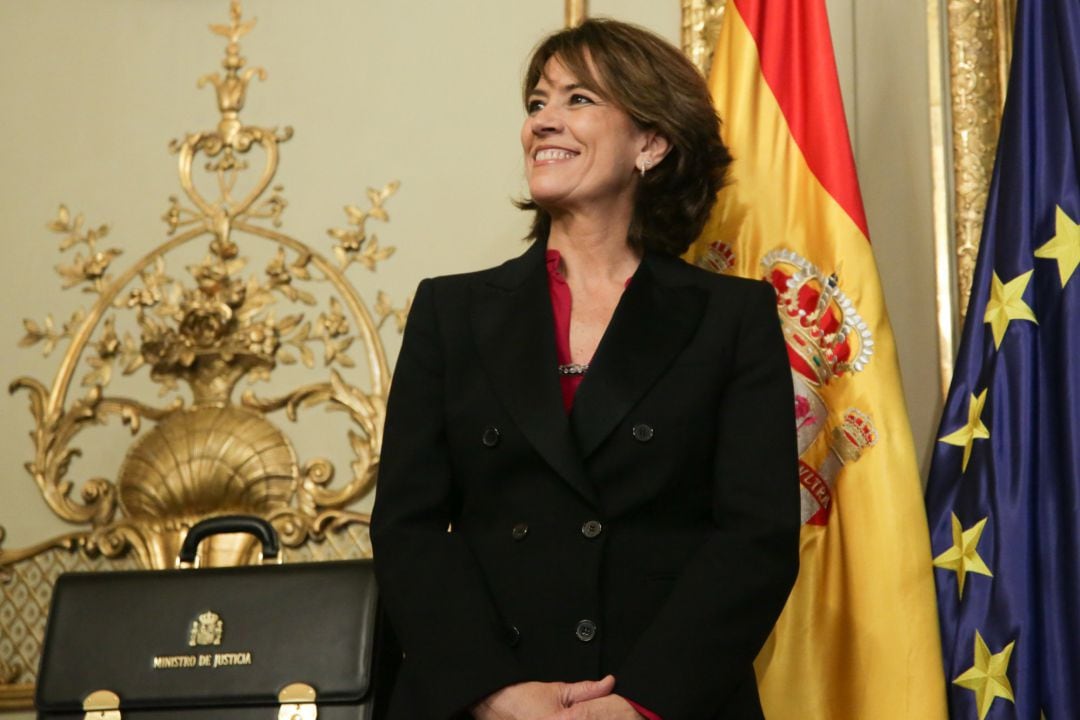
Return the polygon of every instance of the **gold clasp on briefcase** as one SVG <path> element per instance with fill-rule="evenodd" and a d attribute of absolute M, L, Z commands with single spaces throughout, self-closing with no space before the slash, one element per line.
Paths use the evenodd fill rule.
<path fill-rule="evenodd" d="M 294 683 L 285 687 L 279 692 L 278 699 L 280 704 L 278 720 L 316 720 L 318 715 L 316 702 L 316 692 L 313 687 L 304 683 Z"/>
<path fill-rule="evenodd" d="M 120 700 L 117 694 L 108 690 L 98 690 L 87 696 L 83 702 L 84 720 L 123 720 L 119 708 Z"/>

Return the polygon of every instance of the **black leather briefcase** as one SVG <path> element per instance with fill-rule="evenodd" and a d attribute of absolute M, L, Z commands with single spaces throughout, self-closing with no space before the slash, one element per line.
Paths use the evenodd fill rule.
<path fill-rule="evenodd" d="M 347 561 L 182 570 L 63 574 L 56 583 L 44 644 L 36 696 L 38 718 L 110 720 L 255 720 L 369 720 L 376 716 L 377 679 L 374 672 L 378 630 L 376 622 L 377 598 L 372 561 Z M 251 531 L 263 541 L 263 559 L 278 557 L 278 540 L 270 525 L 256 518 L 232 516 L 203 521 L 189 531 L 180 560 L 193 563 L 199 541 L 212 533 Z"/>

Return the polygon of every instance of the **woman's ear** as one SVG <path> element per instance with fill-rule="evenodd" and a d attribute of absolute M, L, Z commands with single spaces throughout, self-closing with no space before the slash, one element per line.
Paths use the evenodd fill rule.
<path fill-rule="evenodd" d="M 648 167 L 656 167 L 666 156 L 671 148 L 671 144 L 665 136 L 654 130 L 646 132 L 645 138 L 645 142 L 641 152 L 643 159 L 648 160 Z"/>

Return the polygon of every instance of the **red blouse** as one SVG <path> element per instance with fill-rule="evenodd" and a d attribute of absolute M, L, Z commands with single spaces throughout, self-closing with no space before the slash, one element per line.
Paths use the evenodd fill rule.
<path fill-rule="evenodd" d="M 557 356 L 558 364 L 563 365 L 572 363 L 570 348 L 570 321 L 572 305 L 572 295 L 568 284 L 559 269 L 561 256 L 558 250 L 550 249 L 546 251 L 546 264 L 548 272 L 548 282 L 553 312 Z M 564 407 L 568 414 L 571 410 L 576 392 L 585 375 L 559 375 Z M 627 698 L 624 698 L 637 712 L 648 720 L 662 720 L 661 717 Z"/>
<path fill-rule="evenodd" d="M 558 364 L 563 365 L 571 364 L 570 339 L 570 321 L 572 305 L 572 298 L 570 288 L 559 268 L 561 256 L 558 250 L 550 249 L 546 251 L 546 262 L 548 273 L 548 283 L 554 317 L 554 326 Z M 583 379 L 584 375 L 559 375 L 564 407 L 568 414 L 572 407 L 575 394 Z"/>

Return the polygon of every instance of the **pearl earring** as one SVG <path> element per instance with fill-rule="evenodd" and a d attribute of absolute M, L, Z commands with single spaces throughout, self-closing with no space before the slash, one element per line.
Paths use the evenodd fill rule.
<path fill-rule="evenodd" d="M 651 164 L 650 160 L 646 157 L 639 159 L 638 168 L 642 177 L 644 177 Z"/>

